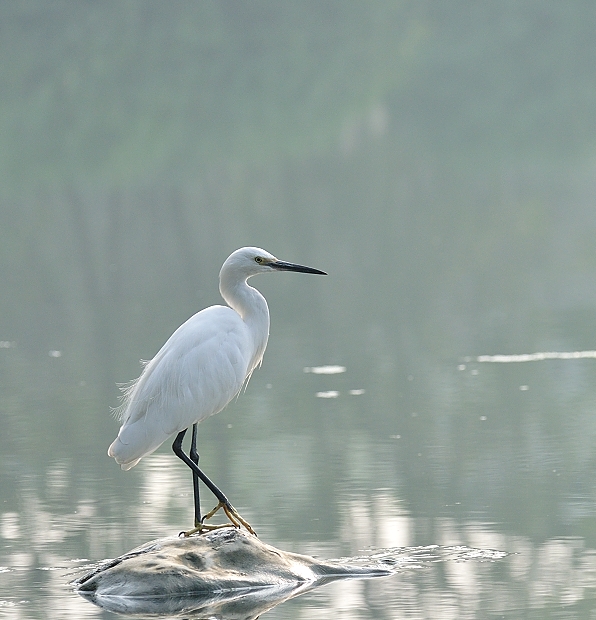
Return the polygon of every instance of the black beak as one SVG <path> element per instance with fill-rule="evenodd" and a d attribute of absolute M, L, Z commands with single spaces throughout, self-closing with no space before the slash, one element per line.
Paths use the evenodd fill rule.
<path fill-rule="evenodd" d="M 323 271 L 313 268 L 296 264 L 280 261 L 268 263 L 272 269 L 283 271 L 289 271 L 305 273 L 321 275 L 327 275 L 327 273 Z"/>

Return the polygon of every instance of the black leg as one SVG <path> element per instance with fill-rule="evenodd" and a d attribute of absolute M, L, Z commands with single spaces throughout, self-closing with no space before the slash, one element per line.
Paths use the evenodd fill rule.
<path fill-rule="evenodd" d="M 193 469 L 193 487 L 195 511 L 195 528 L 201 524 L 201 514 L 199 488 L 199 477 Z M 196 448 L 197 430 L 197 423 L 194 423 L 192 427 L 192 434 L 191 445 L 189 455 L 191 460 L 198 466 L 199 460 L 199 455 Z"/>
<path fill-rule="evenodd" d="M 232 526 L 238 528 L 244 526 L 251 534 L 256 535 L 255 531 L 246 520 L 242 518 L 223 493 L 201 470 L 198 466 L 198 454 L 196 451 L 196 425 L 193 426 L 193 436 L 191 442 L 191 458 L 181 450 L 184 437 L 188 429 L 179 432 L 172 445 L 173 452 L 193 471 L 193 490 L 195 490 L 195 529 L 183 533 L 186 537 L 196 533 L 200 533 L 223 527 L 228 527 Z M 200 514 L 200 510 L 198 492 L 198 480 L 202 481 L 215 496 L 218 500 L 219 504 L 202 518 Z M 207 525 L 203 522 L 208 520 L 216 513 L 222 508 L 231 524 L 219 525 Z"/>
<path fill-rule="evenodd" d="M 220 489 L 200 470 L 197 464 L 190 459 L 182 450 L 182 441 L 188 429 L 185 429 L 178 434 L 172 445 L 172 448 L 174 452 L 192 471 L 209 489 L 221 503 L 231 508 L 230 502 Z"/>

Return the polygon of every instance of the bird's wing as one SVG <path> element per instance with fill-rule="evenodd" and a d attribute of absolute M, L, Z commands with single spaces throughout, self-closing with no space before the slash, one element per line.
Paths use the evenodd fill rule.
<path fill-rule="evenodd" d="M 126 394 L 119 438 L 117 461 L 124 462 L 147 455 L 154 450 L 170 436 L 209 416 L 221 411 L 240 390 L 246 377 L 254 353 L 252 339 L 245 323 L 235 311 L 225 306 L 214 306 L 197 313 L 176 330 L 158 353 L 146 366 L 138 380 Z"/>

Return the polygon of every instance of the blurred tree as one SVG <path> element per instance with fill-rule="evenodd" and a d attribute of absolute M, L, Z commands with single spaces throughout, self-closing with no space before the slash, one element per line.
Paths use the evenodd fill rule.
<path fill-rule="evenodd" d="M 43 3 L 22 0 L 0 5 L 0 102 L 1 160 L 6 182 L 19 185 L 41 178 L 60 181 L 89 180 L 121 184 L 161 177 L 190 178 L 203 166 L 219 159 L 269 160 L 279 154 L 304 154 L 334 144 L 346 116 L 372 103 L 398 84 L 418 37 L 408 13 L 409 1 L 363 3 L 358 1 L 281 3 L 274 0 L 177 2 L 110 0 L 100 3 L 75 3 L 65 0 Z"/>
<path fill-rule="evenodd" d="M 466 0 L 425 2 L 424 23 L 430 33 L 416 58 L 416 70 L 409 72 L 410 80 L 396 91 L 393 103 L 404 126 L 414 123 L 418 137 L 435 149 L 440 148 L 453 157 L 455 148 L 459 157 L 465 156 L 514 160 L 521 155 L 554 158 L 594 149 L 596 130 L 594 103 L 596 96 L 596 47 L 593 36 L 596 25 L 596 4 L 588 0 L 561 2 L 554 0 L 504 0 L 477 2 Z"/>

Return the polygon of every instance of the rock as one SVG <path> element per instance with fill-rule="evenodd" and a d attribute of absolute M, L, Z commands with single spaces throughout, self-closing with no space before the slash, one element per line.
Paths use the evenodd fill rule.
<path fill-rule="evenodd" d="M 329 581 L 344 578 L 385 576 L 392 572 L 381 567 L 363 566 L 336 561 L 327 562 L 303 555 L 282 551 L 264 543 L 256 537 L 236 529 L 226 528 L 202 535 L 185 538 L 165 538 L 145 544 L 116 559 L 104 561 L 93 570 L 72 582 L 78 593 L 104 608 L 121 613 L 150 613 L 222 615 L 228 618 L 253 618 L 286 599 Z"/>

